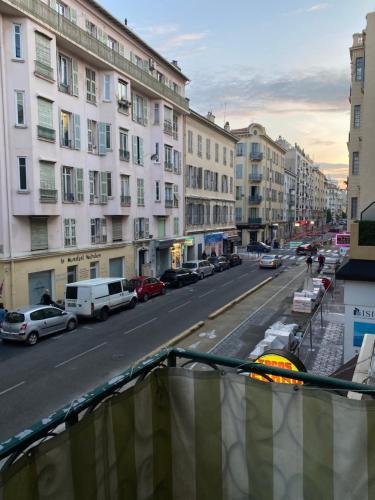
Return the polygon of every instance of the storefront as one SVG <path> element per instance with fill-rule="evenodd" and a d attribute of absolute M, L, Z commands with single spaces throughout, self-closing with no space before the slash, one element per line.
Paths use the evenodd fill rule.
<path fill-rule="evenodd" d="M 209 233 L 204 235 L 204 250 L 207 256 L 209 256 L 213 254 L 214 253 L 218 256 L 223 254 L 223 237 L 224 233 L 222 232 L 216 232 L 214 233 Z"/>
<path fill-rule="evenodd" d="M 241 239 L 238 234 L 238 230 L 230 230 L 223 233 L 223 252 L 224 254 L 228 254 L 235 253 L 236 251 L 237 246 L 239 243 Z"/>
<path fill-rule="evenodd" d="M 195 239 L 192 235 L 191 237 L 185 237 L 184 244 L 184 261 L 194 260 L 196 258 L 195 255 Z"/>

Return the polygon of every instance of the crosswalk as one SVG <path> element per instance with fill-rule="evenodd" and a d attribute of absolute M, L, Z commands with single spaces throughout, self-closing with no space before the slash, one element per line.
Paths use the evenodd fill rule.
<path fill-rule="evenodd" d="M 281 259 L 285 265 L 288 261 L 295 262 L 300 262 L 306 260 L 307 256 L 305 255 L 301 256 L 297 256 L 293 250 L 287 249 L 282 249 L 279 251 L 272 252 L 272 254 L 278 255 L 282 255 Z M 329 257 L 329 254 L 337 253 L 337 250 L 333 249 L 328 249 L 321 252 L 325 255 Z"/>

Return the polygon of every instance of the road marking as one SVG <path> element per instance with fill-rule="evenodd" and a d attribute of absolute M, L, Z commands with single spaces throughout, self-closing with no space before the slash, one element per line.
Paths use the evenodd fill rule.
<path fill-rule="evenodd" d="M 282 257 L 282 260 L 288 259 L 290 256 L 288 255 L 286 255 Z"/>
<path fill-rule="evenodd" d="M 242 274 L 239 276 L 239 278 L 249 275 L 249 272 L 247 272 Z"/>
<path fill-rule="evenodd" d="M 232 283 L 233 283 L 234 280 L 231 280 L 221 285 L 221 287 L 227 286 L 228 285 Z"/>
<path fill-rule="evenodd" d="M 183 307 L 191 302 L 190 300 L 189 300 L 170 310 L 168 310 L 168 313 L 173 312 Z"/>
<path fill-rule="evenodd" d="M 19 383 L 0 392 L 0 396 L 1 396 L 11 391 L 16 388 L 21 386 L 21 385 L 25 384 L 25 381 L 23 381 Z"/>
<path fill-rule="evenodd" d="M 107 342 L 103 342 L 103 343 L 96 346 L 77 355 L 71 358 L 56 365 L 55 364 L 55 368 L 57 368 L 66 364 L 83 356 L 86 354 L 87 354 L 102 347 L 107 344 Z"/>
<path fill-rule="evenodd" d="M 211 290 L 199 296 L 199 298 L 202 298 L 210 294 L 215 292 L 215 290 Z"/>
<path fill-rule="evenodd" d="M 155 317 L 150 320 L 139 325 L 123 333 L 125 335 L 145 326 L 151 323 L 152 322 L 157 320 L 157 317 Z"/>
<path fill-rule="evenodd" d="M 305 257 L 303 256 L 298 258 L 299 261 L 304 260 Z"/>
<path fill-rule="evenodd" d="M 296 256 L 290 256 L 289 259 L 292 260 L 296 259 Z"/>
<path fill-rule="evenodd" d="M 93 330 L 93 328 L 88 326 L 83 326 L 82 329 L 91 330 Z"/>

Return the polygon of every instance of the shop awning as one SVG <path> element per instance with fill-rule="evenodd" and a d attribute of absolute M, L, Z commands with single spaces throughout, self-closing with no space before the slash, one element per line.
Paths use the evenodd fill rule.
<path fill-rule="evenodd" d="M 336 271 L 336 279 L 351 281 L 360 281 L 375 282 L 375 261 L 358 259 L 349 259 L 344 261 L 340 268 Z"/>
<path fill-rule="evenodd" d="M 238 234 L 237 230 L 231 230 L 233 231 L 228 231 L 224 232 L 223 237 L 224 240 L 234 241 L 238 241 L 241 239 L 239 235 Z"/>
<path fill-rule="evenodd" d="M 172 247 L 175 241 L 174 239 L 170 239 L 166 240 L 156 240 L 155 245 L 157 249 L 166 249 Z"/>

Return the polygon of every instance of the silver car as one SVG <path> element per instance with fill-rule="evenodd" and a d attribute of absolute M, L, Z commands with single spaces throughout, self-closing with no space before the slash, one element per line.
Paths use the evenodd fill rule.
<path fill-rule="evenodd" d="M 30 345 L 35 345 L 40 337 L 64 330 L 73 331 L 77 325 L 77 319 L 75 314 L 61 310 L 61 309 L 51 306 L 36 305 L 34 306 L 26 306 L 7 313 L 1 325 L 0 334 L 0 338 L 6 340 L 22 341 Z"/>
<path fill-rule="evenodd" d="M 188 271 L 193 272 L 198 275 L 200 279 L 202 279 L 207 276 L 213 275 L 214 273 L 214 266 L 207 260 L 191 260 L 193 261 L 188 261 L 182 264 L 182 268 L 185 269 L 190 270 Z"/>

